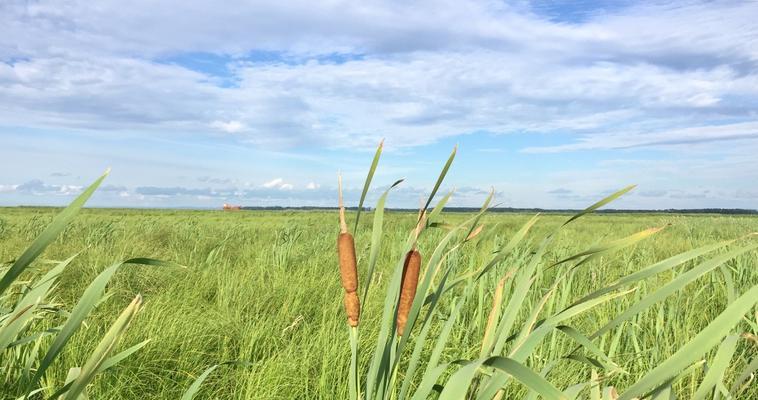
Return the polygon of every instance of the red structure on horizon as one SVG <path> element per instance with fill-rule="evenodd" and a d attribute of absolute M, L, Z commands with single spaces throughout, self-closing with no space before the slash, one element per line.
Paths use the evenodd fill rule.
<path fill-rule="evenodd" d="M 241 206 L 239 205 L 232 205 L 225 203 L 223 205 L 223 210 L 226 211 L 230 211 L 241 210 Z"/>

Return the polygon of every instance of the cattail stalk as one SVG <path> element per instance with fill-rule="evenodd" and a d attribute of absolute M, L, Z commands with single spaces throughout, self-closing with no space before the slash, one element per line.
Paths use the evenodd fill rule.
<path fill-rule="evenodd" d="M 358 286 L 357 266 L 354 242 L 353 236 L 348 232 L 345 220 L 345 210 L 342 195 L 342 181 L 340 175 L 338 180 L 339 184 L 339 215 L 340 231 L 337 244 L 340 270 L 342 284 L 345 291 L 344 298 L 344 304 L 347 316 L 348 324 L 352 327 L 358 327 L 360 312 L 360 303 L 357 292 Z"/>

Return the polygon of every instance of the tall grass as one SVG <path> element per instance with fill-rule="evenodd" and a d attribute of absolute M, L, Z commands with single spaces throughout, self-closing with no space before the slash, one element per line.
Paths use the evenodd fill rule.
<path fill-rule="evenodd" d="M 66 384 L 70 369 L 83 367 L 114 322 L 138 292 L 142 294 L 140 309 L 115 350 L 116 355 L 150 341 L 93 379 L 87 388 L 90 399 L 146 399 L 212 398 L 225 399 L 340 399 L 349 397 L 350 346 L 339 338 L 348 336 L 335 257 L 334 212 L 256 212 L 228 213 L 205 211 L 86 209 L 79 212 L 4 294 L 3 311 L 15 306 L 21 293 L 64 260 L 76 254 L 62 270 L 38 311 L 46 314 L 27 327 L 34 333 L 62 325 L 89 286 L 114 261 L 145 257 L 177 261 L 188 268 L 121 267 L 111 276 L 103 296 L 43 375 L 44 399 Z M 633 292 L 608 300 L 561 322 L 547 332 L 521 364 L 563 392 L 573 386 L 585 398 L 611 397 L 611 385 L 621 394 L 684 347 L 758 283 L 754 250 L 735 255 L 732 251 L 750 245 L 756 239 L 744 235 L 758 230 L 758 219 L 749 216 L 585 215 L 565 225 L 570 215 L 460 214 L 442 212 L 450 192 L 432 204 L 417 246 L 423 257 L 420 279 L 422 285 L 429 264 L 439 265 L 401 353 L 395 350 L 397 368 L 387 396 L 415 397 L 430 365 L 447 366 L 432 386 L 432 398 L 462 367 L 455 361 L 470 362 L 489 358 L 501 340 L 499 356 L 508 358 L 516 343 L 532 344 L 531 335 L 564 311 L 588 300 L 590 295 L 609 296 L 634 288 Z M 361 392 L 365 398 L 366 380 L 378 341 L 386 299 L 419 218 L 417 213 L 389 212 L 378 206 L 362 215 L 356 229 L 354 212 L 346 215 L 355 236 L 362 308 L 356 362 Z M 756 317 L 747 311 L 729 334 L 684 368 L 669 363 L 682 372 L 670 387 L 682 398 L 731 391 L 735 398 L 758 398 L 754 381 Z M 0 276 L 45 229 L 60 210 L 44 208 L 0 208 Z M 516 369 L 515 364 L 497 361 L 476 369 L 469 393 L 479 394 L 498 367 Z M 552 232 L 551 241 L 542 251 L 517 312 L 510 311 L 516 290 L 542 243 Z M 0 398 L 23 397 L 25 388 L 3 368 Z M 535 392 L 510 376 L 501 398 L 536 398 Z M 593 338 L 595 333 L 638 304 L 645 305 L 641 311 Z M 55 331 L 40 342 L 32 373 L 54 339 Z M 3 351 L 0 364 L 24 365 L 31 357 L 9 358 Z M 648 306 L 645 300 L 662 290 L 671 294 Z M 589 249 L 609 248 L 605 251 L 585 255 L 551 266 Z M 381 192 L 379 203 L 384 204 L 398 185 Z M 512 327 L 506 338 L 496 334 L 507 321 Z M 718 257 L 728 258 L 714 267 L 702 264 Z M 479 277 L 479 272 L 494 260 L 494 265 Z M 446 280 L 440 296 L 436 297 L 443 276 Z M 397 333 L 386 335 L 399 345 Z M 667 286 L 678 279 L 682 287 Z M 250 362 L 224 364 L 232 359 Z M 665 397 L 667 385 L 656 395 Z M 648 235 L 648 229 L 666 228 Z"/>
<path fill-rule="evenodd" d="M 451 165 L 457 151 L 453 150 L 419 216 L 419 225 L 408 236 L 388 283 L 380 322 L 368 328 L 379 330 L 374 345 L 364 349 L 371 355 L 367 367 L 358 372 L 355 362 L 351 362 L 350 381 L 356 375 L 366 377 L 364 386 L 350 384 L 350 398 L 416 400 L 429 398 L 486 400 L 508 398 L 545 399 L 606 398 L 625 400 L 641 398 L 666 399 L 675 398 L 675 382 L 704 368 L 705 377 L 684 392 L 698 398 L 740 397 L 756 368 L 755 358 L 732 380 L 725 380 L 726 370 L 734 370 L 731 362 L 739 339 L 755 341 L 756 323 L 744 324 L 745 317 L 758 302 L 758 283 L 748 287 L 738 294 L 726 263 L 758 249 L 753 234 L 692 249 L 646 266 L 587 293 L 571 290 L 578 271 L 587 267 L 590 262 L 628 248 L 661 232 L 666 226 L 652 227 L 621 238 L 597 242 L 583 251 L 552 262 L 545 257 L 551 245 L 567 226 L 634 189 L 628 186 L 599 201 L 542 234 L 531 246 L 522 247 L 540 215 L 529 220 L 514 234 L 490 252 L 480 264 L 462 265 L 454 261 L 463 251 L 478 251 L 475 238 L 485 229 L 480 223 L 492 200 L 492 194 L 485 200 L 480 212 L 453 226 L 436 221 L 449 197 L 445 196 L 425 220 L 426 212 Z M 636 325 L 650 310 L 700 278 L 718 270 L 723 274 L 729 297 L 725 307 L 701 331 L 680 340 L 679 347 L 669 357 L 643 370 L 628 371 L 612 358 L 625 324 Z M 608 320 L 599 328 L 589 331 L 581 329 L 582 320 L 590 312 L 634 294 L 648 279 L 677 271 L 669 281 L 615 313 L 604 315 Z M 475 346 L 479 352 L 459 351 L 463 358 L 441 357 L 447 348 L 466 346 L 451 335 L 457 320 L 466 314 L 488 321 Z M 417 242 L 425 227 L 442 229 L 443 233 L 426 243 L 431 255 L 425 263 L 420 282 L 413 278 L 413 288 L 408 288 L 409 255 L 417 254 Z M 381 220 L 374 225 L 369 254 L 380 252 Z M 579 367 L 573 379 L 551 380 L 566 364 Z M 631 333 L 636 344 L 638 335 L 662 334 L 661 325 L 677 317 L 673 314 L 659 317 L 658 332 Z M 381 146 L 370 168 L 364 188 L 368 188 L 378 162 Z M 355 359 L 356 325 L 351 324 L 351 351 Z M 491 307 L 482 298 L 495 287 Z M 718 345 L 719 349 L 713 358 L 701 359 Z M 683 269 L 684 263 L 698 259 L 694 268 Z M 383 212 L 384 196 L 377 207 L 377 216 Z M 610 350 L 605 350 L 601 341 L 611 341 Z M 369 279 L 375 266 L 369 265 Z M 559 342 L 564 349 L 556 351 Z"/>

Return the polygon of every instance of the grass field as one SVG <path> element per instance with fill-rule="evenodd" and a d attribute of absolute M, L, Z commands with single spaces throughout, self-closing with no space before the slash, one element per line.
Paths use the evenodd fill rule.
<path fill-rule="evenodd" d="M 335 248 L 336 212 L 249 212 L 124 210 L 85 209 L 41 257 L 57 261 L 81 252 L 62 276 L 53 299 L 70 309 L 87 285 L 105 266 L 130 257 L 151 257 L 177 262 L 187 268 L 128 265 L 117 273 L 106 291 L 112 296 L 99 305 L 53 366 L 47 379 L 63 383 L 69 367 L 82 364 L 114 318 L 138 292 L 144 296 L 144 305 L 121 344 L 122 348 L 150 338 L 151 343 L 96 379 L 89 392 L 92 399 L 177 399 L 199 374 L 212 365 L 229 360 L 248 361 L 249 365 L 225 365 L 214 371 L 205 382 L 197 398 L 240 399 L 347 399 L 347 373 L 350 357 Z M 565 228 L 544 258 L 546 262 L 562 259 L 601 242 L 621 238 L 646 228 L 668 226 L 664 231 L 623 251 L 597 258 L 578 269 L 572 278 L 559 283 L 543 312 L 549 313 L 618 278 L 664 258 L 704 245 L 758 231 L 758 218 L 729 216 L 629 215 L 590 215 Z M 726 267 L 705 276 L 595 341 L 628 373 L 612 377 L 610 383 L 623 389 L 687 342 L 724 309 L 729 299 L 758 283 L 757 254 L 753 251 L 725 263 Z M 389 274 L 403 251 L 402 244 L 417 220 L 414 213 L 388 213 L 385 217 L 384 240 L 372 291 L 363 304 L 361 346 L 373 347 Z M 456 322 L 442 357 L 446 359 L 477 357 L 487 317 L 496 283 L 507 267 L 509 259 L 497 265 L 497 271 L 481 283 Z M 53 218 L 57 209 L 0 208 L 0 263 L 15 259 Z M 446 260 L 458 274 L 482 264 L 496 247 L 513 235 L 532 215 L 494 214 L 484 216 L 484 231 L 473 245 Z M 572 327 L 587 333 L 695 264 L 690 262 L 640 283 L 636 292 L 607 303 L 571 320 Z M 572 350 L 572 343 L 556 332 L 544 340 L 526 364 L 538 372 L 547 360 Z M 566 360 L 547 376 L 559 389 L 590 378 L 585 366 Z M 363 217 L 355 237 L 361 274 L 365 268 L 372 217 Z M 517 253 L 533 248 L 539 235 L 566 219 L 565 215 L 544 215 Z M 756 344 L 744 339 L 739 342 L 727 378 L 737 373 L 755 355 Z M 677 380 L 675 387 L 682 398 L 689 398 L 703 375 L 702 368 Z M 536 301 L 553 283 L 554 274 L 548 270 L 536 282 L 529 301 Z M 432 253 L 429 243 L 435 243 L 444 232 L 434 228 L 418 243 L 422 253 Z M 743 319 L 736 331 L 757 334 L 755 317 Z M 16 398 L 22 389 L 12 385 L 1 388 L 2 398 Z M 468 215 L 448 214 L 442 220 L 453 224 Z M 505 397 L 524 393 L 520 386 L 510 385 Z M 755 383 L 740 398 L 758 398 Z M 371 355 L 364 353 L 358 358 L 364 370 Z M 38 260 L 34 269 L 48 268 Z"/>

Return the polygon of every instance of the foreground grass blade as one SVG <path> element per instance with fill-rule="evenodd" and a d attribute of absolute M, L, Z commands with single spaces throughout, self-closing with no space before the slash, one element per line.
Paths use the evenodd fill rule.
<path fill-rule="evenodd" d="M 76 256 L 76 255 L 61 262 L 55 267 L 46 273 L 34 287 L 28 291 L 16 305 L 11 317 L 0 324 L 0 352 L 6 349 L 16 338 L 19 333 L 25 328 L 27 324 L 34 316 L 40 301 L 46 297 L 57 278 Z"/>
<path fill-rule="evenodd" d="M 574 302 L 572 305 L 577 304 L 613 291 L 625 286 L 632 284 L 671 269 L 688 261 L 701 256 L 710 252 L 721 248 L 734 242 L 734 240 L 729 240 L 711 245 L 703 246 L 671 257 L 656 263 L 636 272 L 623 277 L 609 285 L 585 296 Z"/>
<path fill-rule="evenodd" d="M 28 391 L 31 389 L 32 385 L 37 384 L 44 374 L 61 352 L 68 341 L 79 328 L 84 320 L 99 302 L 105 287 L 115 272 L 123 265 L 129 263 L 155 265 L 175 265 L 157 260 L 142 258 L 135 258 L 123 262 L 119 262 L 113 265 L 102 272 L 92 281 L 72 310 L 68 319 L 52 343 L 40 364 L 30 384 Z"/>
<path fill-rule="evenodd" d="M 423 208 L 419 216 L 419 222 L 424 214 L 428 208 L 442 183 L 455 157 L 457 150 L 457 145 L 451 153 L 438 178 L 432 191 Z"/>
<path fill-rule="evenodd" d="M 58 235 L 67 225 L 99 186 L 109 173 L 109 169 L 99 178 L 79 195 L 71 204 L 58 214 L 48 226 L 13 264 L 0 280 L 0 296 L 4 293 L 12 283 L 35 258 L 41 254 L 48 245 L 53 242 Z"/>
<path fill-rule="evenodd" d="M 131 303 L 121 314 L 105 335 L 82 368 L 79 375 L 65 394 L 64 399 L 69 400 L 77 400 L 81 394 L 83 394 L 87 385 L 93 380 L 96 374 L 100 371 L 102 366 L 121 338 L 139 310 L 142 302 L 142 297 L 138 294 Z"/>
<path fill-rule="evenodd" d="M 117 354 L 110 357 L 102 363 L 97 373 L 99 373 L 108 369 L 114 366 L 151 342 L 151 339 L 147 339 Z"/>
<path fill-rule="evenodd" d="M 397 181 L 386 190 L 379 199 L 374 213 L 374 217 L 372 229 L 371 244 L 370 251 L 367 274 L 364 280 L 364 288 L 363 295 L 361 298 L 363 303 L 365 304 L 372 280 L 380 249 L 383 229 L 383 219 L 386 200 L 390 190 L 400 184 L 403 180 L 402 179 Z"/>
<path fill-rule="evenodd" d="M 758 303 L 758 285 L 756 285 L 732 303 L 703 330 L 673 355 L 646 374 L 620 396 L 618 400 L 628 400 L 640 396 L 656 386 L 661 381 L 676 374 L 708 351 L 722 339 L 741 319 L 749 311 Z"/>
<path fill-rule="evenodd" d="M 737 342 L 740 337 L 737 335 L 729 335 L 724 340 L 720 346 L 706 374 L 697 390 L 691 399 L 696 400 L 705 399 L 709 392 L 712 392 L 717 383 L 722 381 L 725 372 L 728 367 L 732 357 L 735 351 Z"/>
<path fill-rule="evenodd" d="M 441 394 L 438 400 L 457 400 L 465 398 L 466 394 L 477 371 L 483 366 L 490 366 L 513 377 L 527 387 L 539 393 L 544 399 L 557 400 L 566 400 L 567 398 L 563 393 L 538 374 L 514 360 L 509 358 L 496 356 L 471 363 L 463 367 L 453 374 L 445 384 L 445 388 Z"/>
<path fill-rule="evenodd" d="M 364 202 L 376 169 L 383 149 L 384 140 L 382 140 L 379 145 L 377 149 L 371 165 L 366 178 L 360 199 L 356 215 L 355 223 L 353 232 L 356 233 L 357 231 L 359 219 L 362 211 Z"/>
<path fill-rule="evenodd" d="M 758 248 L 758 243 L 735 249 L 706 261 L 692 269 L 679 275 L 670 282 L 653 293 L 646 296 L 590 336 L 590 340 L 596 338 L 614 328 L 624 321 L 662 300 L 686 286 L 698 278 L 721 265 L 725 262 L 740 255 Z"/>
<path fill-rule="evenodd" d="M 220 366 L 217 364 L 206 369 L 201 375 L 196 378 L 190 386 L 181 397 L 181 400 L 192 400 L 196 396 L 199 391 L 201 386 L 203 383 L 213 371 Z"/>

